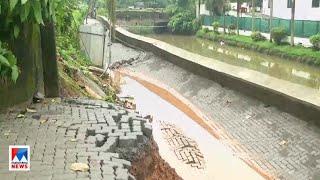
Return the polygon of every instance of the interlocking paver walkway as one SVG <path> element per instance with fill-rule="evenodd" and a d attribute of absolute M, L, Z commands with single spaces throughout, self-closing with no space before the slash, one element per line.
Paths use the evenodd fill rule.
<path fill-rule="evenodd" d="M 204 157 L 199 148 L 196 142 L 190 138 L 184 135 L 184 133 L 173 124 L 162 121 L 160 123 L 161 130 L 164 136 L 164 137 L 170 146 L 173 150 L 178 159 L 182 161 L 186 164 L 188 164 L 192 167 L 200 169 L 204 169 L 205 165 Z"/>
<path fill-rule="evenodd" d="M 135 149 L 139 143 L 146 142 L 151 135 L 152 131 L 150 124 L 144 119 L 137 114 L 117 106 L 102 101 L 98 101 L 81 99 L 69 99 L 58 103 L 38 104 L 33 105 L 37 112 L 35 113 L 26 113 L 24 118 L 17 118 L 18 112 L 13 112 L 5 114 L 0 114 L 0 180 L 23 179 L 28 179 L 32 180 L 39 179 L 69 179 L 90 179 L 94 180 L 103 179 L 135 179 L 128 171 L 132 163 L 131 162 L 121 158 L 121 153 L 116 153 L 118 148 Z M 9 145 L 30 145 L 31 151 L 31 171 L 27 172 L 8 172 L 8 151 Z M 89 164 L 89 172 L 74 172 L 70 170 L 71 164 L 76 162 Z"/>

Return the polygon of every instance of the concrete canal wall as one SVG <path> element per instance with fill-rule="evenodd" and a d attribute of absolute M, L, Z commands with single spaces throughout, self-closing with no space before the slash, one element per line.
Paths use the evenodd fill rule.
<path fill-rule="evenodd" d="M 320 94 L 319 90 L 310 88 L 272 77 L 262 73 L 248 69 L 228 64 L 209 58 L 196 54 L 187 51 L 168 44 L 164 42 L 150 38 L 145 37 L 131 33 L 121 28 L 117 27 L 116 30 L 116 36 L 118 40 L 123 42 L 132 46 L 138 47 L 147 51 L 150 51 L 168 61 L 189 71 L 217 82 L 222 85 L 245 94 L 249 96 L 260 100 L 266 104 L 275 106 L 284 111 L 316 124 L 320 127 Z M 109 26 L 106 18 L 99 16 L 99 20 L 104 23 L 107 27 Z"/>

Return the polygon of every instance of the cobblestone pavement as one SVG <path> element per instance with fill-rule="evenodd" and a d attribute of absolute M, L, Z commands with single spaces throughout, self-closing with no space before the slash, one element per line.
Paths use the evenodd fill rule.
<path fill-rule="evenodd" d="M 134 72 L 141 73 L 149 77 L 162 82 L 180 93 L 210 117 L 211 123 L 217 132 L 224 132 L 220 138 L 220 141 L 233 150 L 234 154 L 266 172 L 280 179 L 301 180 L 320 180 L 320 128 L 315 126 L 266 104 L 224 87 L 215 82 L 193 74 L 171 63 L 148 53 L 146 60 L 138 62 L 127 68 Z"/>
<path fill-rule="evenodd" d="M 168 143 L 169 145 L 173 150 L 178 159 L 182 161 L 186 164 L 188 164 L 192 167 L 198 168 L 199 169 L 203 169 L 205 166 L 204 157 L 200 150 L 199 149 L 197 143 L 193 140 L 185 136 L 184 133 L 173 124 L 168 123 L 161 121 L 160 123 L 162 134 L 163 132 L 164 138 Z"/>
<path fill-rule="evenodd" d="M 105 102 L 101 101 L 69 99 L 58 103 L 39 104 L 33 105 L 37 112 L 35 113 L 26 113 L 24 118 L 17 118 L 17 113 L 0 114 L 0 180 L 22 179 L 40 180 L 53 179 L 90 179 L 94 180 L 103 179 L 135 179 L 128 171 L 132 163 L 131 162 L 121 158 L 121 154 L 117 150 L 123 148 L 131 150 L 137 148 L 139 144 L 147 142 L 152 133 L 152 127 L 148 122 L 137 114 Z M 27 172 L 8 172 L 8 147 L 13 144 L 18 145 L 30 145 L 31 151 L 31 171 Z M 71 164 L 76 162 L 88 164 L 90 168 L 88 172 L 74 172 L 70 170 Z"/>

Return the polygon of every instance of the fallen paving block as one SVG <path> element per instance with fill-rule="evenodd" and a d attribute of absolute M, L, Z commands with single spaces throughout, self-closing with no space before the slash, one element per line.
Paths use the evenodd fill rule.
<path fill-rule="evenodd" d="M 118 145 L 118 137 L 108 137 L 107 141 L 101 146 L 101 151 L 106 152 L 114 151 L 115 149 Z"/>
<path fill-rule="evenodd" d="M 130 132 L 125 135 L 130 136 L 136 136 L 137 137 L 137 141 L 139 142 L 143 142 L 143 136 L 144 136 L 142 131 L 138 131 L 140 132 Z"/>
<path fill-rule="evenodd" d="M 149 123 L 144 123 L 142 127 L 142 130 L 145 136 L 150 137 L 151 137 L 152 133 L 152 125 Z"/>
<path fill-rule="evenodd" d="M 131 166 L 131 162 L 123 159 L 115 158 L 114 157 L 110 159 L 114 162 L 122 163 L 123 164 L 125 168 L 129 169 Z"/>
<path fill-rule="evenodd" d="M 101 134 L 98 134 L 95 136 L 96 140 L 96 146 L 99 147 L 100 147 L 104 144 L 106 136 L 105 138 L 105 136 Z"/>

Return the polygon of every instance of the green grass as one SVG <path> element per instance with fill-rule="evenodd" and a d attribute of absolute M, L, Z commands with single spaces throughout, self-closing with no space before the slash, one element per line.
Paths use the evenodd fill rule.
<path fill-rule="evenodd" d="M 274 43 L 267 41 L 262 41 L 254 42 L 251 37 L 240 35 L 229 35 L 217 34 L 211 31 L 207 32 L 201 30 L 197 31 L 197 37 L 199 37 L 215 41 L 219 41 L 224 40 L 228 45 L 240 47 L 257 51 L 267 54 L 272 55 L 278 56 L 284 58 L 301 62 L 309 64 L 314 65 L 320 66 L 320 51 L 317 51 L 311 48 L 307 48 L 302 46 L 291 46 L 288 44 L 277 45 Z"/>

